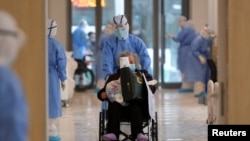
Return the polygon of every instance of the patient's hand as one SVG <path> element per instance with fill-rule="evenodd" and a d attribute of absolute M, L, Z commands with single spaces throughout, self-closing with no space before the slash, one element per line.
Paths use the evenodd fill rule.
<path fill-rule="evenodd" d="M 107 93 L 106 92 L 102 92 L 101 95 L 101 99 L 103 99 L 103 100 L 107 99 Z"/>

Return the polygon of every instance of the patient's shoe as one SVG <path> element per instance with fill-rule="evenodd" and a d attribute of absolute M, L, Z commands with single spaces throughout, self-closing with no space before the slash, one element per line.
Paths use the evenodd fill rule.
<path fill-rule="evenodd" d="M 102 136 L 102 140 L 105 141 L 117 141 L 116 135 L 112 133 L 108 133 L 110 134 L 106 134 Z"/>
<path fill-rule="evenodd" d="M 148 141 L 148 137 L 144 135 L 141 133 L 140 132 L 137 136 L 137 141 Z"/>

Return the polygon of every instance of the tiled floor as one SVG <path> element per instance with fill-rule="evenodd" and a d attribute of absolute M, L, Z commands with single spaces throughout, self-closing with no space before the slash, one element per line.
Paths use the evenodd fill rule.
<path fill-rule="evenodd" d="M 191 94 L 180 94 L 175 90 L 169 90 L 164 89 L 158 90 L 155 95 L 156 99 L 156 108 L 158 116 L 158 141 L 207 141 L 207 127 L 206 123 L 207 113 L 207 106 L 198 103 L 196 98 Z M 59 133 L 62 138 L 62 141 L 98 141 L 99 125 L 99 114 L 101 106 L 101 102 L 97 99 L 96 94 L 91 90 L 87 90 L 89 91 L 74 94 L 74 98 L 70 100 L 70 107 L 67 108 L 63 108 L 63 117 L 59 121 Z"/>

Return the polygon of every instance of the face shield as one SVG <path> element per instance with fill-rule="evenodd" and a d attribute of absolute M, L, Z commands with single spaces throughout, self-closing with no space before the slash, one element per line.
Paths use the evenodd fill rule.
<path fill-rule="evenodd" d="M 125 16 L 123 15 L 119 15 L 114 17 L 113 18 L 113 25 L 115 29 L 114 33 L 118 38 L 119 39 L 123 40 L 128 38 L 129 32 L 129 25 Z"/>
<path fill-rule="evenodd" d="M 181 27 L 184 27 L 187 21 L 187 18 L 183 16 L 180 16 L 178 21 L 178 25 Z"/>
<path fill-rule="evenodd" d="M 24 43 L 25 37 L 24 33 L 17 27 L 15 19 L 9 14 L 7 12 L 1 11 L 0 12 L 0 65 L 8 66 L 11 65 L 16 58 L 19 50 L 20 48 L 23 44 Z"/>
<path fill-rule="evenodd" d="M 214 34 L 212 30 L 206 25 L 207 26 L 205 26 L 201 29 L 200 33 L 203 38 L 208 39 L 214 36 Z"/>
<path fill-rule="evenodd" d="M 79 27 L 83 30 L 87 29 L 89 25 L 87 21 L 85 19 L 81 19 L 83 20 L 80 20 L 79 25 Z"/>

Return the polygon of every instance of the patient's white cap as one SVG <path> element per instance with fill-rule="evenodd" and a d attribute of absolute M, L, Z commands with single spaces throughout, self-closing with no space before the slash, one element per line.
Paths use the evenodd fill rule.
<path fill-rule="evenodd" d="M 128 57 L 121 57 L 119 58 L 120 64 L 119 62 L 120 68 L 129 67 L 130 66 L 129 59 Z"/>

